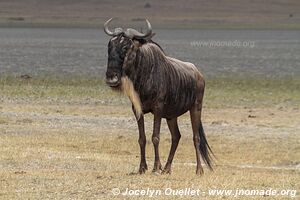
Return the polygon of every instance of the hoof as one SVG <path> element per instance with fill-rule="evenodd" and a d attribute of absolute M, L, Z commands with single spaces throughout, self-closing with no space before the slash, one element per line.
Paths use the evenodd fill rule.
<path fill-rule="evenodd" d="M 167 164 L 164 168 L 162 172 L 162 174 L 171 174 L 171 165 L 169 165 Z"/>
<path fill-rule="evenodd" d="M 161 163 L 155 163 L 153 168 L 152 173 L 159 173 L 160 174 L 162 170 L 162 166 Z"/>
<path fill-rule="evenodd" d="M 160 170 L 158 171 L 152 171 L 152 175 L 156 175 L 157 176 L 161 175 L 161 171 Z"/>
<path fill-rule="evenodd" d="M 145 174 L 145 173 L 148 169 L 147 165 L 145 164 L 141 165 L 140 164 L 139 173 L 140 174 Z"/>
<path fill-rule="evenodd" d="M 200 176 L 204 174 L 203 168 L 198 169 L 196 171 L 196 175 Z"/>
<path fill-rule="evenodd" d="M 171 174 L 171 169 L 164 169 L 162 172 L 162 174 Z"/>

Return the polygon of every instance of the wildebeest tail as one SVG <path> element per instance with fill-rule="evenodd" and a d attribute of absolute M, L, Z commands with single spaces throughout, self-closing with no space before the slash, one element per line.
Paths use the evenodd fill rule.
<path fill-rule="evenodd" d="M 212 158 L 211 154 L 213 154 L 211 149 L 207 141 L 204 130 L 202 124 L 202 122 L 200 122 L 199 131 L 200 140 L 200 144 L 199 149 L 200 147 L 200 153 L 202 158 L 205 163 L 209 168 L 211 170 L 213 170 L 212 165 Z"/>

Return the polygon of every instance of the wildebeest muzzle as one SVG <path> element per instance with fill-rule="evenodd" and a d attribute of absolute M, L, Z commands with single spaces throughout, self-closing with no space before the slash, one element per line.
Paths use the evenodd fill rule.
<path fill-rule="evenodd" d="M 111 87 L 118 87 L 120 85 L 121 79 L 121 75 L 116 72 L 111 71 L 107 71 L 106 74 L 106 84 Z"/>

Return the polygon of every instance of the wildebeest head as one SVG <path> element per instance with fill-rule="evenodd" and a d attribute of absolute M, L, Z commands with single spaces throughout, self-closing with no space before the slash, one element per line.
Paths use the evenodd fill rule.
<path fill-rule="evenodd" d="M 113 32 L 108 29 L 108 24 L 112 21 L 113 17 L 104 24 L 104 31 L 107 35 L 112 36 L 108 44 L 108 59 L 106 75 L 106 83 L 111 87 L 119 87 L 121 83 L 121 78 L 123 74 L 124 67 L 124 63 L 130 62 L 135 59 L 136 54 L 136 50 L 139 44 L 139 41 L 147 38 L 151 38 L 152 34 L 152 30 L 151 25 L 147 19 L 146 21 L 148 29 L 146 33 L 141 33 L 135 30 L 136 29 L 129 28 L 125 31 L 121 28 L 116 28 Z"/>

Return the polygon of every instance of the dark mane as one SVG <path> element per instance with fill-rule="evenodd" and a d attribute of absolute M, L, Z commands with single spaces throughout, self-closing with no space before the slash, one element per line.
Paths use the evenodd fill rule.
<path fill-rule="evenodd" d="M 138 42 L 142 45 L 149 43 L 151 43 L 157 45 L 160 49 L 161 51 L 165 53 L 161 46 L 157 43 L 155 42 L 151 39 L 134 39 L 138 41 L 140 41 Z"/>

